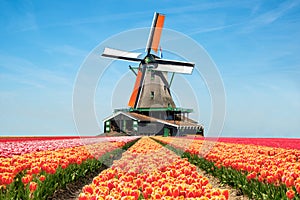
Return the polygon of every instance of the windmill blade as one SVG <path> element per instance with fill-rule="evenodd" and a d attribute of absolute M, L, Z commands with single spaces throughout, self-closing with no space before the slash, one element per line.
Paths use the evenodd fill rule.
<path fill-rule="evenodd" d="M 157 59 L 156 60 L 156 65 L 154 69 L 153 70 L 157 71 L 161 71 L 177 73 L 188 74 L 192 74 L 194 67 L 195 64 L 190 62 L 186 62 L 173 60 Z"/>
<path fill-rule="evenodd" d="M 141 92 L 143 88 L 145 77 L 146 71 L 146 67 L 142 67 L 138 72 L 136 77 L 136 81 L 130 99 L 128 103 L 128 106 L 132 108 L 136 108 L 139 102 L 141 96 Z"/>
<path fill-rule="evenodd" d="M 137 100 L 138 98 L 138 93 L 141 82 L 142 76 L 142 72 L 139 70 L 137 74 L 136 79 L 132 93 L 129 101 L 128 104 L 129 107 L 134 108 Z"/>
<path fill-rule="evenodd" d="M 162 30 L 164 23 L 165 16 L 159 13 L 156 13 L 155 11 L 150 33 L 148 39 L 147 45 L 146 48 L 146 52 L 150 53 L 151 49 L 155 51 L 157 53 L 159 45 L 161 35 L 162 31 Z"/>
<path fill-rule="evenodd" d="M 141 54 L 142 53 L 137 53 L 124 51 L 115 49 L 107 48 L 105 48 L 102 54 L 102 56 L 116 59 L 120 59 L 130 61 L 135 61 L 139 62 L 143 60 L 139 58 L 138 58 Z"/>

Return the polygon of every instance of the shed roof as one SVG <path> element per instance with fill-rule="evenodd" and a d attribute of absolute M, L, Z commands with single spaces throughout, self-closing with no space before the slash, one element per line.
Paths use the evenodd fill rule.
<path fill-rule="evenodd" d="M 106 121 L 111 119 L 121 114 L 126 116 L 134 120 L 141 121 L 146 122 L 144 121 L 151 122 L 156 122 L 172 126 L 178 128 L 198 128 L 202 126 L 202 125 L 191 119 L 187 118 L 184 120 L 165 120 L 156 118 L 141 114 L 132 112 L 124 112 L 120 111 L 104 119 L 103 121 Z"/>
<path fill-rule="evenodd" d="M 121 114 L 122 114 L 132 119 L 137 120 L 137 119 L 132 116 L 127 113 L 129 112 L 124 112 L 121 111 L 117 112 L 108 117 L 102 120 L 104 121 L 104 122 L 113 118 Z"/>

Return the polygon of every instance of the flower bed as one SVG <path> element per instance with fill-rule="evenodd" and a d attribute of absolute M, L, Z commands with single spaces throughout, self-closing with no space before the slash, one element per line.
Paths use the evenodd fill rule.
<path fill-rule="evenodd" d="M 193 140 L 181 138 L 173 138 L 155 137 L 155 139 L 159 141 L 186 152 L 183 156 L 188 157 L 191 162 L 196 164 L 203 169 L 219 178 L 223 182 L 239 188 L 250 197 L 258 199 L 300 199 L 300 151 L 296 149 L 290 149 L 270 147 L 256 145 L 238 144 L 219 142 L 211 144 L 212 148 L 208 153 L 202 148 L 204 144 L 204 140 Z"/>
<path fill-rule="evenodd" d="M 187 138 L 195 140 L 209 140 L 228 143 L 247 144 L 248 144 L 271 147 L 280 148 L 292 149 L 296 149 L 300 150 L 300 139 L 298 138 L 230 138 L 226 137 L 216 138 L 207 138 L 195 136 L 188 136 L 185 138 Z"/>
<path fill-rule="evenodd" d="M 212 187 L 207 178 L 200 175 L 196 170 L 196 166 L 189 163 L 186 159 L 182 159 L 173 152 L 163 147 L 159 144 L 147 137 L 143 137 L 134 145 L 124 152 L 121 159 L 115 161 L 111 168 L 109 168 L 101 172 L 98 176 L 94 178 L 92 183 L 83 187 L 82 192 L 79 196 L 79 200 L 98 199 L 197 199 L 228 199 L 229 191 Z"/>
<path fill-rule="evenodd" d="M 57 188 L 62 187 L 66 184 L 78 178 L 83 176 L 88 172 L 100 167 L 103 162 L 103 156 L 110 152 L 120 148 L 130 141 L 138 138 L 136 137 L 126 138 L 119 138 L 119 141 L 113 142 L 97 142 L 99 143 L 90 142 L 93 144 L 82 146 L 67 147 L 59 147 L 53 150 L 46 150 L 37 152 L 35 148 L 31 153 L 26 153 L 19 155 L 12 155 L 8 157 L 0 157 L 0 199 L 44 199 L 49 195 L 53 193 Z M 35 141 L 36 148 L 42 147 L 40 141 Z M 61 141 L 53 140 L 51 141 L 61 143 Z M 28 149 L 28 146 L 23 148 Z M 115 141 L 116 139 L 111 140 Z"/>
<path fill-rule="evenodd" d="M 134 138 L 123 136 L 125 137 L 97 137 L 69 138 L 63 137 L 61 140 L 60 137 L 33 137 L 29 141 L 30 137 L 18 138 L 10 137 L 6 138 L 2 137 L 0 141 L 0 157 L 11 157 L 15 155 L 20 155 L 28 153 L 44 151 L 48 150 L 52 150 L 68 148 L 81 146 L 100 143 L 105 142 L 124 141 L 124 142 L 132 140 L 137 137 L 132 137 Z"/>

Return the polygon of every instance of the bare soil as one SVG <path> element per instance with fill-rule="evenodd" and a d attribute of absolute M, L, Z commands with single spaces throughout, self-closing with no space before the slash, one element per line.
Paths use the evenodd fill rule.
<path fill-rule="evenodd" d="M 95 171 L 90 173 L 85 177 L 82 177 L 75 181 L 66 185 L 66 188 L 56 190 L 52 196 L 48 197 L 48 200 L 76 200 L 81 192 L 83 187 L 86 185 L 91 183 L 94 177 L 95 177 L 102 172 L 101 171 L 107 168 L 106 166 L 102 166 L 102 167 Z"/>

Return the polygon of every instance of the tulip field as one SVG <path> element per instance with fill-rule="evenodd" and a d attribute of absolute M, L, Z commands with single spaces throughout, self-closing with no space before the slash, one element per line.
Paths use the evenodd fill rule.
<path fill-rule="evenodd" d="M 118 138 L 89 138 L 38 140 L 21 140 L 1 139 L 0 146 L 1 151 L 0 158 L 0 199 L 9 199 L 13 200 L 18 199 L 45 199 L 59 187 L 62 187 L 68 183 L 73 181 L 79 177 L 83 176 L 88 172 L 94 170 L 102 165 L 101 160 L 106 154 L 122 147 L 131 141 L 137 139 L 137 137 L 122 137 Z"/>
<path fill-rule="evenodd" d="M 86 185 L 79 197 L 79 200 L 94 199 L 179 199 L 192 199 L 196 198 L 203 199 L 220 199 L 224 200 L 228 199 L 228 190 L 223 190 L 216 188 L 212 188 L 207 178 L 200 175 L 196 170 L 196 166 L 189 163 L 186 159 L 182 159 L 173 152 L 162 146 L 149 138 L 143 138 L 125 152 L 120 160 L 115 161 L 109 169 L 105 170 L 96 177 L 90 185 Z"/>
<path fill-rule="evenodd" d="M 223 142 L 217 142 L 201 139 L 166 138 L 160 137 L 156 137 L 157 140 L 173 149 L 182 151 L 182 157 L 187 157 L 191 163 L 195 164 L 204 170 L 219 178 L 221 182 L 231 185 L 242 190 L 243 193 L 254 199 L 300 199 L 300 154 L 299 145 L 299 139 L 291 140 L 287 147 L 280 145 L 281 148 L 274 147 L 274 143 L 270 143 L 271 147 L 261 139 L 256 140 L 245 140 L 244 144 L 237 143 L 236 139 L 223 139 Z M 207 152 L 203 146 L 210 148 Z M 263 145 L 252 144 L 259 142 Z"/>
<path fill-rule="evenodd" d="M 79 191 L 76 199 L 82 200 L 131 199 L 215 199 L 224 200 L 231 199 L 230 190 L 214 186 L 205 174 L 209 174 L 217 178 L 221 185 L 227 185 L 239 191 L 250 199 L 300 199 L 300 142 L 296 139 L 262 139 L 224 138 L 214 141 L 206 138 L 182 137 L 167 137 L 155 136 L 151 137 L 129 136 L 122 137 L 87 137 L 83 138 L 69 137 L 48 137 L 0 138 L 0 199 L 19 200 L 36 199 L 47 199 L 56 191 L 98 169 L 104 166 L 103 170 Z"/>

